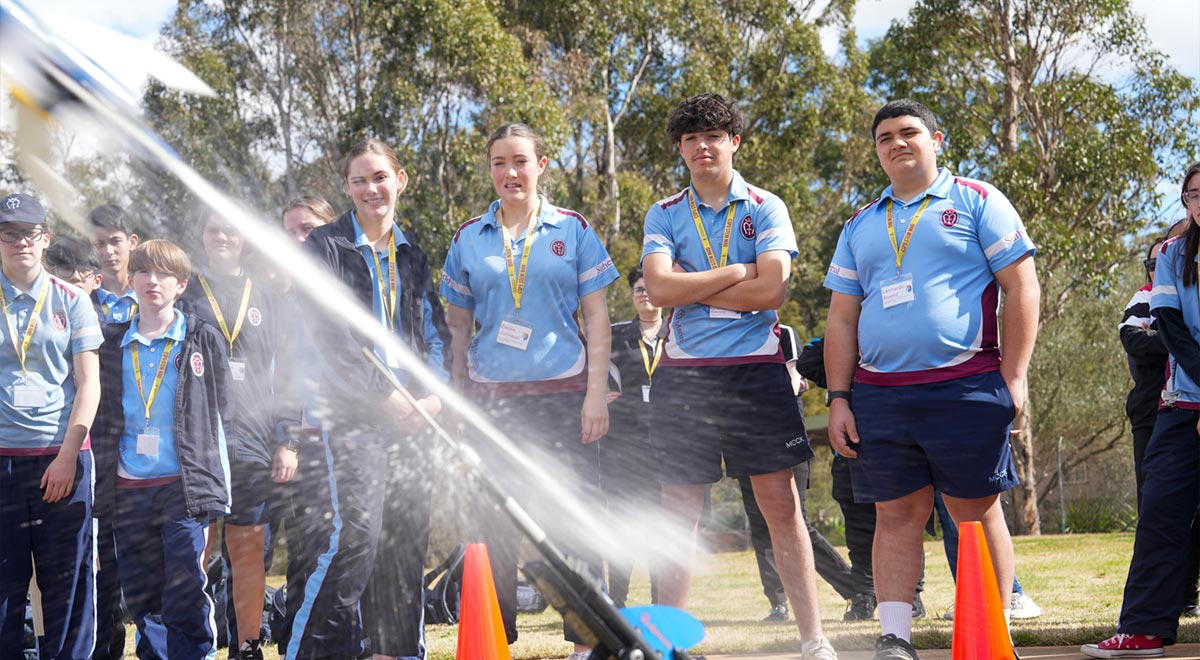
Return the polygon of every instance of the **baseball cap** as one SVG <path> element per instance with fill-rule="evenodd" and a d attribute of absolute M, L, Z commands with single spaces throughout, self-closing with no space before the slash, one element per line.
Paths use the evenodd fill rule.
<path fill-rule="evenodd" d="M 45 212 L 43 206 L 34 197 L 21 193 L 15 193 L 0 199 L 0 222 L 14 222 L 37 225 L 45 223 Z"/>

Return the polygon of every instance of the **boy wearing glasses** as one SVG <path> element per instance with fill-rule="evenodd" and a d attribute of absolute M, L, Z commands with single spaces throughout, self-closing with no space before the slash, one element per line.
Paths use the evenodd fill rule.
<path fill-rule="evenodd" d="M 100 393 L 97 350 L 101 343 L 101 332 L 95 312 L 81 290 L 52 275 L 42 265 L 42 256 L 50 242 L 42 206 L 36 199 L 22 193 L 0 198 L 0 290 L 4 320 L 0 328 L 0 530 L 4 530 L 0 556 L 0 657 L 22 657 L 24 609 L 35 564 L 42 597 L 45 635 L 39 639 L 40 658 L 89 658 L 94 644 L 93 524 L 93 459 L 88 440 Z"/>

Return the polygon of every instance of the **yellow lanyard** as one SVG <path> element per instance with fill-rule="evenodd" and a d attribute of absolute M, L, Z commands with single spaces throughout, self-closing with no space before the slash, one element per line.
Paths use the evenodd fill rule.
<path fill-rule="evenodd" d="M 397 292 L 397 272 L 394 227 L 388 235 L 388 274 L 386 285 L 383 277 L 381 265 L 378 254 L 373 245 L 369 246 L 375 265 L 375 275 L 380 291 L 381 302 L 389 330 L 394 329 L 394 317 L 396 308 Z"/>
<path fill-rule="evenodd" d="M 252 281 L 248 277 L 245 283 L 242 297 L 232 333 L 228 329 L 225 319 L 218 303 L 205 277 L 199 273 L 198 278 L 210 305 L 214 312 L 218 325 L 229 345 L 231 357 L 233 353 L 234 340 L 239 336 L 248 307 L 252 286 Z"/>
<path fill-rule="evenodd" d="M 131 356 L 135 380 L 139 394 L 143 400 L 145 411 L 145 427 L 149 429 L 152 406 L 161 385 L 174 343 L 173 339 L 167 339 L 165 343 L 163 353 L 160 359 L 155 379 L 148 399 L 144 392 L 139 358 L 138 341 L 134 341 L 131 348 Z"/>
<path fill-rule="evenodd" d="M 17 331 L 13 321 L 8 315 L 7 303 L 2 291 L 0 291 L 0 303 L 8 328 L 12 344 L 20 362 L 23 379 L 27 378 L 26 363 L 27 352 L 36 329 L 37 322 L 46 299 L 49 288 L 49 278 L 46 278 L 29 319 L 21 342 L 18 346 L 17 337 Z"/>
<path fill-rule="evenodd" d="M 511 237 L 506 226 L 500 220 L 507 268 L 516 312 L 519 314 L 525 283 L 527 268 L 529 263 L 531 246 L 534 240 L 534 233 L 539 223 L 540 207 L 540 198 L 525 232 L 525 242 L 523 247 L 521 264 L 519 273 L 516 269 L 511 245 Z"/>
<path fill-rule="evenodd" d="M 656 369 L 662 356 L 663 341 L 661 337 L 656 337 L 652 362 L 651 357 L 645 346 L 645 341 L 639 337 L 638 342 L 647 374 L 648 380 L 652 380 L 652 374 Z"/>
<path fill-rule="evenodd" d="M 723 237 L 719 263 L 714 253 L 711 243 L 703 224 L 695 199 L 695 193 L 689 189 L 689 205 L 694 222 L 711 269 L 726 266 L 728 258 L 728 250 L 730 242 L 734 218 L 737 204 L 736 200 L 729 202 L 726 222 Z"/>
<path fill-rule="evenodd" d="M 896 266 L 897 276 L 901 271 L 901 263 L 912 237 L 916 226 L 923 212 L 930 202 L 931 197 L 927 196 L 923 201 L 914 215 L 911 223 L 906 230 L 901 243 L 897 245 L 896 235 L 893 216 L 893 202 L 889 199 L 886 209 L 886 224 L 891 244 L 896 255 Z"/>

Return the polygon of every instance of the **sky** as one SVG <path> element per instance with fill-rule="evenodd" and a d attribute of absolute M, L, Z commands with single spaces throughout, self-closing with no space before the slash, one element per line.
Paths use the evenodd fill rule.
<path fill-rule="evenodd" d="M 176 4 L 171 0 L 26 0 L 26 4 L 52 23 L 57 18 L 96 23 L 142 41 L 148 45 L 154 42 L 161 27 L 171 16 Z M 1156 47 L 1167 55 L 1170 61 L 1179 71 L 1200 82 L 1200 0 L 1132 0 L 1133 9 L 1144 17 L 1147 31 Z M 917 0 L 858 0 L 854 26 L 862 43 L 882 36 L 893 21 L 904 17 Z M 1168 201 L 1177 189 L 1163 184 L 1164 212 L 1173 212 Z M 837 34 L 825 34 L 823 41 L 828 53 L 836 48 Z"/>

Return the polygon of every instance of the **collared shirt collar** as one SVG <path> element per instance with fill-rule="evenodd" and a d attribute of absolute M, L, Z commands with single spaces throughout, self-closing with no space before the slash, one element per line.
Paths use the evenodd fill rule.
<path fill-rule="evenodd" d="M 748 187 L 742 175 L 735 168 L 732 178 L 726 202 L 727 204 L 750 199 Z M 689 194 L 693 195 L 696 200 L 698 206 L 708 206 L 701 201 L 699 196 L 696 192 L 693 183 L 689 182 Z"/>
<path fill-rule="evenodd" d="M 181 343 L 186 337 L 186 321 L 184 315 L 176 308 L 174 312 L 175 319 L 171 326 L 157 339 L 170 339 Z M 137 330 L 140 313 L 132 319 L 128 329 L 120 342 L 123 348 L 135 340 L 144 345 L 149 346 L 154 340 L 145 337 Z"/>
<path fill-rule="evenodd" d="M 540 202 L 538 214 L 538 223 L 554 226 L 558 226 L 562 222 L 563 216 L 555 211 L 553 206 L 548 202 L 545 196 L 540 196 Z M 481 232 L 486 226 L 495 229 L 499 229 L 500 225 L 497 215 L 501 206 L 500 200 L 495 200 L 489 206 L 488 210 L 484 215 L 479 223 Z"/>
<path fill-rule="evenodd" d="M 128 298 L 136 302 L 136 293 L 131 289 L 119 296 L 101 286 L 97 290 L 97 298 L 101 303 L 112 304 L 118 302 L 123 298 Z"/>
<path fill-rule="evenodd" d="M 352 225 L 354 233 L 354 248 L 371 247 L 371 243 L 367 239 L 357 219 L 356 212 L 351 212 Z M 408 245 L 409 242 L 406 236 L 399 226 L 393 223 L 392 229 L 392 233 L 396 246 Z"/>
<path fill-rule="evenodd" d="M 946 168 L 939 168 L 939 172 L 933 183 L 924 191 L 907 202 L 905 202 L 894 196 L 892 184 L 885 188 L 881 195 L 881 199 L 890 199 L 901 205 L 909 205 L 917 202 L 928 196 L 932 196 L 944 199 L 949 197 L 953 184 L 954 178 Z"/>
<path fill-rule="evenodd" d="M 25 295 L 36 299 L 37 294 L 46 281 L 48 274 L 46 268 L 42 267 L 38 275 L 35 279 L 31 287 L 28 291 L 23 291 L 18 288 L 0 270 L 0 284 L 3 288 L 3 294 L 6 301 L 15 301 L 19 295 Z"/>

